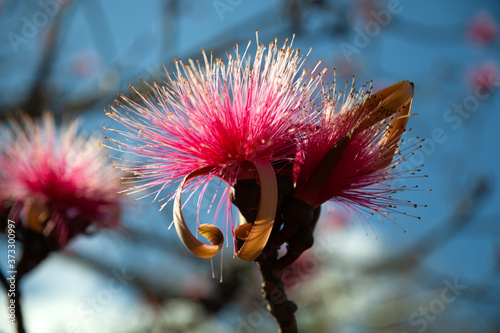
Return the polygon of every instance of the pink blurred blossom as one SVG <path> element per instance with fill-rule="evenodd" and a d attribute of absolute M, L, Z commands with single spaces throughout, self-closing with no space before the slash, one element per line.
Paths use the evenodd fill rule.
<path fill-rule="evenodd" d="M 88 226 L 95 222 L 99 227 L 108 228 L 119 226 L 120 200 L 117 194 L 119 188 L 119 179 L 115 170 L 108 167 L 108 163 L 103 155 L 96 139 L 88 139 L 82 135 L 77 135 L 77 121 L 57 130 L 52 114 L 46 113 L 42 122 L 34 121 L 28 116 L 24 116 L 22 123 L 12 120 L 9 126 L 2 126 L 2 142 L 0 148 L 0 202 L 14 202 L 12 211 L 17 213 L 14 219 L 27 227 L 39 232 L 64 246 L 70 239 L 80 233 L 85 232 Z"/>
<path fill-rule="evenodd" d="M 498 33 L 498 24 L 494 17 L 490 13 L 483 11 L 478 13 L 474 18 L 469 24 L 466 31 L 468 38 L 474 43 L 480 45 L 485 45 L 493 42 L 497 39 Z"/>
<path fill-rule="evenodd" d="M 479 89 L 482 92 L 493 90 L 498 88 L 498 82 L 500 82 L 500 70 L 497 61 L 489 60 L 477 65 L 470 69 L 467 75 L 467 82 L 470 88 L 473 90 Z"/>

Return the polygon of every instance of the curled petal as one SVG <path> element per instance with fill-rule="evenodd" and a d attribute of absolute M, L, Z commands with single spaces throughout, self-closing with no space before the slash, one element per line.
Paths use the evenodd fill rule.
<path fill-rule="evenodd" d="M 387 118 L 393 117 L 393 123 L 397 122 L 398 128 L 401 128 L 401 125 L 405 126 L 407 121 L 414 92 L 414 86 L 412 82 L 406 81 L 402 81 L 379 91 L 371 96 L 363 105 L 363 109 L 365 109 L 364 116 L 359 126 L 357 126 L 356 130 L 361 131 Z"/>
<path fill-rule="evenodd" d="M 397 149 L 399 141 L 404 131 L 410 115 L 411 104 L 413 99 L 414 87 L 413 83 L 406 81 L 402 81 L 379 91 L 373 95 L 368 99 L 363 107 L 367 109 L 367 114 L 355 131 L 361 131 L 385 119 L 391 118 L 388 128 L 382 136 L 380 143 L 384 153 L 377 168 L 382 168 L 391 164 Z"/>
<path fill-rule="evenodd" d="M 396 116 L 391 122 L 388 129 L 384 134 L 381 141 L 381 145 L 385 152 L 385 158 L 382 159 L 382 163 L 380 167 L 385 167 L 391 164 L 395 155 L 397 149 L 399 145 L 399 141 L 405 130 L 406 125 L 408 121 L 410 114 L 412 100 L 410 99 L 401 109 Z"/>
<path fill-rule="evenodd" d="M 409 118 L 411 109 L 412 99 L 411 97 L 403 106 L 392 121 L 391 121 L 389 130 L 385 133 L 384 140 L 385 142 L 394 141 L 398 142 L 403 133 Z"/>
<path fill-rule="evenodd" d="M 247 240 L 253 226 L 253 224 L 251 223 L 247 223 L 245 219 L 241 214 L 240 216 L 240 220 L 241 224 L 235 229 L 235 234 L 234 234 L 236 245 L 237 250 L 241 249 L 241 248 L 246 240 Z"/>
<path fill-rule="evenodd" d="M 212 243 L 212 246 L 201 242 L 195 238 L 187 226 L 182 213 L 181 196 L 184 185 L 195 177 L 208 174 L 209 169 L 203 168 L 194 171 L 188 174 L 179 185 L 174 202 L 174 208 L 173 213 L 174 219 L 174 223 L 177 233 L 184 244 L 190 251 L 199 257 L 204 258 L 210 258 L 214 256 L 219 252 L 223 245 L 224 238 L 220 229 L 213 225 L 209 224 L 203 224 L 199 226 L 199 233 Z"/>
<path fill-rule="evenodd" d="M 386 152 L 384 155 L 386 156 L 381 167 L 388 166 L 392 161 L 400 139 L 403 134 L 410 115 L 414 86 L 412 82 L 404 81 L 385 89 L 387 89 L 396 86 L 396 88 L 388 97 L 388 102 L 387 103 L 390 107 L 392 102 L 392 107 L 397 110 L 389 125 L 388 129 L 383 135 L 381 143 Z"/>
<path fill-rule="evenodd" d="M 239 240 L 243 242 L 238 252 L 238 257 L 249 262 L 255 260 L 262 251 L 266 244 L 271 232 L 276 212 L 278 192 L 276 178 L 274 170 L 269 161 L 253 161 L 252 163 L 255 167 L 260 184 L 260 201 L 256 221 L 252 224 L 237 228 L 236 233 Z M 187 226 L 182 214 L 181 196 L 183 188 L 187 182 L 198 176 L 208 174 L 210 169 L 204 168 L 192 172 L 186 176 L 179 185 L 174 203 L 174 224 L 177 232 L 181 240 L 188 249 L 197 256 L 204 258 L 210 258 L 214 256 L 219 252 L 223 245 L 224 238 L 220 229 L 213 225 L 209 224 L 202 224 L 199 228 L 200 233 L 213 244 L 211 245 L 203 243 L 196 239 Z M 239 234 L 245 229 L 243 237 Z"/>
<path fill-rule="evenodd" d="M 272 230 L 273 225 L 276 213 L 278 196 L 278 190 L 275 172 L 270 162 L 257 160 L 252 162 L 256 169 L 260 185 L 260 197 L 259 208 L 255 222 L 249 231 L 249 226 L 244 224 L 237 228 L 237 234 L 244 242 L 237 254 L 239 258 L 248 261 L 253 261 L 258 257 L 266 245 Z M 243 238 L 240 233 L 244 234 Z"/>
<path fill-rule="evenodd" d="M 203 224 L 199 226 L 198 230 L 200 234 L 210 241 L 214 245 L 218 244 L 222 244 L 224 239 L 223 236 L 222 232 L 217 227 L 212 224 Z"/>
<path fill-rule="evenodd" d="M 33 199 L 28 199 L 25 204 L 23 208 L 24 214 L 24 221 L 27 227 L 40 233 L 44 232 L 43 231 L 45 222 L 50 218 L 50 212 L 47 207 L 43 204 L 37 201 L 31 200 Z"/>

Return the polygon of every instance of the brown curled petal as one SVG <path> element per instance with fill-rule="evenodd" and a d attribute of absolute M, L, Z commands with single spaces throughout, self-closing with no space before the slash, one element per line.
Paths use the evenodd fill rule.
<path fill-rule="evenodd" d="M 412 99 L 410 99 L 402 108 L 391 122 L 388 130 L 384 136 L 384 142 L 387 143 L 391 141 L 399 141 L 399 140 L 404 132 L 407 123 L 409 118 L 411 109 Z"/>
<path fill-rule="evenodd" d="M 384 153 L 379 168 L 384 168 L 390 165 L 394 157 L 399 146 L 399 140 L 403 134 L 405 130 L 406 124 L 410 115 L 411 104 L 411 100 L 404 106 L 398 114 L 391 122 L 387 130 L 382 137 L 381 142 L 381 146 Z"/>
<path fill-rule="evenodd" d="M 404 105 L 394 117 L 388 127 L 388 130 L 384 134 L 381 141 L 382 146 L 385 151 L 384 155 L 386 156 L 381 167 L 385 167 L 391 164 L 399 144 L 399 141 L 405 130 L 406 125 L 408 121 L 410 115 L 413 93 L 411 97 Z"/>
<path fill-rule="evenodd" d="M 23 221 L 25 226 L 40 233 L 43 233 L 44 226 L 47 221 L 50 217 L 50 213 L 47 207 L 43 204 L 32 199 L 28 199 L 25 204 L 23 208 L 23 214 L 24 216 Z"/>
<path fill-rule="evenodd" d="M 201 168 L 203 169 L 195 170 L 186 176 L 179 185 L 174 202 L 173 216 L 175 228 L 181 240 L 188 249 L 194 254 L 202 258 L 210 258 L 214 256 L 219 252 L 223 245 L 224 238 L 222 233 L 216 226 L 208 224 L 201 224 L 198 231 L 213 244 L 211 245 L 205 244 L 196 239 L 187 226 L 182 213 L 181 197 L 183 188 L 187 182 L 198 176 L 208 174 L 209 170 L 208 168 Z"/>
<path fill-rule="evenodd" d="M 246 223 L 246 222 L 238 226 L 235 230 L 235 236 L 236 246 L 237 250 L 240 250 L 246 240 L 247 240 L 252 228 L 253 228 L 253 224 L 251 223 Z"/>
<path fill-rule="evenodd" d="M 379 91 L 371 96 L 369 98 L 362 107 L 364 116 L 360 124 L 356 127 L 356 131 L 362 131 L 385 119 L 392 117 L 395 119 L 402 119 L 399 113 L 404 112 L 402 108 L 410 103 L 413 97 L 414 89 L 413 83 L 408 81 L 402 81 Z"/>
<path fill-rule="evenodd" d="M 270 162 L 257 160 L 252 162 L 256 169 L 260 185 L 260 197 L 259 208 L 255 222 L 249 226 L 244 224 L 237 228 L 238 233 L 248 231 L 247 228 L 252 227 L 247 237 L 237 254 L 239 258 L 248 261 L 253 261 L 258 257 L 266 245 L 272 230 L 273 225 L 276 213 L 278 196 L 278 190 L 275 171 Z"/>
<path fill-rule="evenodd" d="M 224 238 L 222 233 L 219 228 L 212 224 L 201 224 L 198 229 L 198 232 L 208 240 L 214 245 L 221 244 L 223 244 Z"/>

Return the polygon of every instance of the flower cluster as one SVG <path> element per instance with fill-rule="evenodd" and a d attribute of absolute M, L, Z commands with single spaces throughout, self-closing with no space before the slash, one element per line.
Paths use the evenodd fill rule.
<path fill-rule="evenodd" d="M 235 239 L 238 257 L 253 261 L 260 255 L 279 219 L 287 230 L 286 211 L 291 212 L 298 206 L 308 208 L 313 217 L 315 209 L 328 200 L 334 200 L 351 207 L 358 207 L 383 214 L 398 211 L 396 206 L 407 202 L 392 199 L 391 195 L 403 188 L 391 189 L 385 182 L 400 174 L 391 172 L 406 155 L 399 155 L 399 143 L 409 117 L 413 91 L 413 83 L 403 81 L 372 95 L 369 86 L 358 92 L 352 87 L 346 96 L 324 84 L 321 79 L 327 69 L 318 71 L 319 63 L 310 73 L 302 68 L 306 57 L 292 47 L 293 39 L 279 46 L 276 40 L 267 46 L 258 44 L 254 59 L 246 55 L 251 43 L 241 55 L 237 45 L 235 56 L 227 54 L 227 63 L 203 52 L 204 63 L 175 61 L 177 72 L 172 76 L 167 73 L 165 85 L 149 86 L 153 94 L 144 94 L 132 87 L 143 103 L 137 102 L 124 96 L 106 111 L 107 115 L 125 126 L 125 130 L 104 128 L 120 134 L 125 140 L 110 139 L 110 148 L 137 156 L 119 167 L 134 175 L 131 179 L 136 185 L 126 190 L 128 194 L 148 190 L 146 195 L 174 201 L 174 224 L 181 239 L 188 249 L 200 257 L 212 257 L 222 248 L 223 233 L 212 224 L 201 224 L 197 230 L 213 244 L 204 244 L 191 234 L 182 214 L 181 194 L 188 189 L 201 189 L 198 206 L 210 179 L 217 177 L 228 183 L 217 211 L 224 205 L 224 216 Z M 236 230 L 232 224 L 231 201 L 241 210 L 241 224 Z M 177 190 L 161 195 L 170 184 L 177 185 Z"/>
<path fill-rule="evenodd" d="M 8 206 L 10 217 L 30 230 L 37 232 L 52 240 L 57 246 L 62 247 L 74 236 L 87 230 L 88 226 L 94 223 L 102 227 L 114 227 L 119 225 L 120 209 L 120 198 L 116 193 L 120 189 L 116 170 L 108 167 L 105 156 L 101 152 L 96 138 L 87 139 L 84 135 L 77 135 L 78 123 L 74 122 L 57 132 L 52 114 L 46 113 L 41 124 L 24 115 L 23 122 L 11 121 L 9 126 L 3 127 L 1 132 L 2 142 L 0 149 L 0 202 L 4 208 Z"/>
<path fill-rule="evenodd" d="M 403 190 L 403 188 L 391 189 L 386 182 L 396 176 L 392 171 L 406 156 L 402 155 L 392 163 L 399 146 L 399 141 L 404 131 L 409 116 L 413 94 L 413 84 L 407 81 L 403 81 L 380 91 L 373 95 L 362 91 L 356 92 L 353 85 L 347 97 L 339 106 L 340 93 L 332 89 L 323 96 L 323 105 L 314 122 L 316 126 L 308 133 L 300 148 L 301 155 L 296 164 L 299 174 L 296 178 L 296 196 L 313 207 L 317 207 L 328 200 L 333 199 L 348 206 L 362 207 L 372 211 L 385 210 L 395 210 L 391 206 L 397 203 L 405 205 L 405 201 L 389 200 L 390 194 Z"/>

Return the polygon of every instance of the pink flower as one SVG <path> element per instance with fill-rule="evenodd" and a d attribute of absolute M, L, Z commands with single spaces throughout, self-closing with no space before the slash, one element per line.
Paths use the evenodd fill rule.
<path fill-rule="evenodd" d="M 475 91 L 476 95 L 481 95 L 480 97 L 484 98 L 490 95 L 488 92 L 493 92 L 498 87 L 498 83 L 500 80 L 500 70 L 497 62 L 490 60 L 491 61 L 486 61 L 476 66 L 470 70 L 467 77 L 470 88 Z"/>
<path fill-rule="evenodd" d="M 2 143 L 0 147 L 0 202 L 13 202 L 11 212 L 15 214 L 14 218 L 18 223 L 20 219 L 24 226 L 41 233 L 57 242 L 63 247 L 71 238 L 80 233 L 85 232 L 88 226 L 95 222 L 98 226 L 106 228 L 119 226 L 120 201 L 117 195 L 119 184 L 112 181 L 116 179 L 116 172 L 107 166 L 107 161 L 102 155 L 95 139 L 88 139 L 76 133 L 78 124 L 74 122 L 58 131 L 55 127 L 53 115 L 46 113 L 41 123 L 33 121 L 29 116 L 24 116 L 22 123 L 11 121 L 10 126 L 2 128 Z"/>
<path fill-rule="evenodd" d="M 392 188 L 386 183 L 402 174 L 391 172 L 406 156 L 397 157 L 399 149 L 399 141 L 403 133 L 410 114 L 411 103 L 413 96 L 413 84 L 404 81 L 381 90 L 372 96 L 369 92 L 351 90 L 342 103 L 340 93 L 325 92 L 320 112 L 315 119 L 315 126 L 310 128 L 302 143 L 301 152 L 296 167 L 296 185 L 295 196 L 313 208 L 318 207 L 330 199 L 351 208 L 356 207 L 369 212 L 377 212 L 383 214 L 390 212 L 397 212 L 396 207 L 400 205 L 410 206 L 408 202 L 392 198 L 392 194 L 404 190 L 405 188 Z"/>
<path fill-rule="evenodd" d="M 132 87 L 146 106 L 141 105 L 121 95 L 124 104 L 117 102 L 122 111 L 112 106 L 107 115 L 124 125 L 128 131 L 112 130 L 126 137 L 126 141 L 109 140 L 118 146 L 117 150 L 124 151 L 148 161 L 131 163 L 123 166 L 123 170 L 133 172 L 137 177 L 133 180 L 141 184 L 128 189 L 128 194 L 148 190 L 145 196 L 154 195 L 174 201 L 174 220 L 177 232 L 187 248 L 200 257 L 213 257 L 223 246 L 223 234 L 212 224 L 202 224 L 198 229 L 213 245 L 202 244 L 190 232 L 184 220 L 181 209 L 181 193 L 187 189 L 201 188 L 200 200 L 210 180 L 217 177 L 227 182 L 223 195 L 225 199 L 218 205 L 217 212 L 224 206 L 224 217 L 233 233 L 231 205 L 229 198 L 229 190 L 236 182 L 246 179 L 257 179 L 260 184 L 260 204 L 255 223 L 248 223 L 249 228 L 244 230 L 244 242 L 238 253 L 239 258 L 253 261 L 261 252 L 271 231 L 276 212 L 277 198 L 276 168 L 279 173 L 288 164 L 290 170 L 297 151 L 297 141 L 304 123 L 301 119 L 313 106 L 313 93 L 326 69 L 314 78 L 301 69 L 304 59 L 299 50 L 292 49 L 287 42 L 280 48 L 275 40 L 267 47 L 258 44 L 253 60 L 245 53 L 241 55 L 237 45 L 235 57 L 228 54 L 227 64 L 203 52 L 204 63 L 190 61 L 186 64 L 179 60 L 174 61 L 178 70 L 174 76 L 167 75 L 166 85 L 150 87 L 154 96 L 144 95 Z M 160 194 L 170 184 L 178 184 L 177 191 L 164 195 Z"/>
<path fill-rule="evenodd" d="M 498 25 L 495 19 L 491 15 L 489 12 L 484 11 L 477 14 L 472 22 L 468 25 L 467 30 L 467 34 L 470 40 L 475 43 L 479 45 L 484 45 L 488 44 L 492 42 L 497 38 L 498 30 Z"/>

